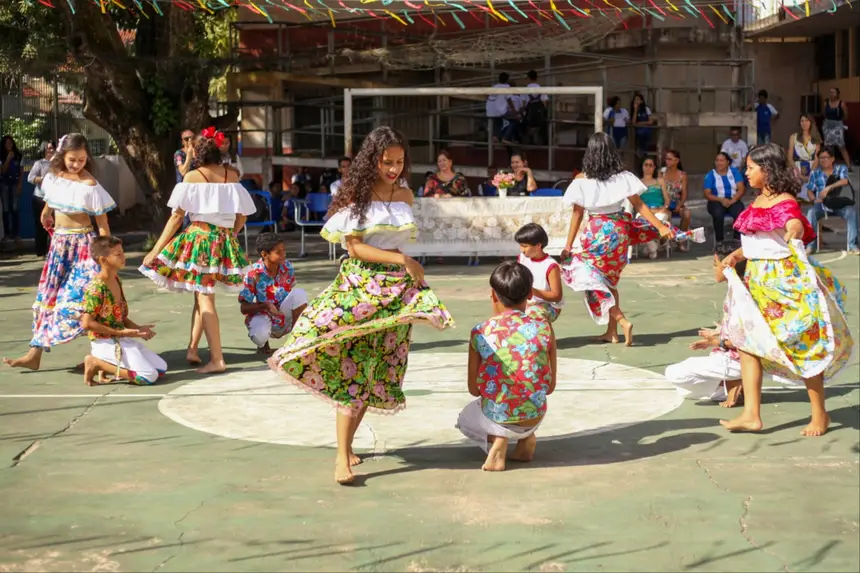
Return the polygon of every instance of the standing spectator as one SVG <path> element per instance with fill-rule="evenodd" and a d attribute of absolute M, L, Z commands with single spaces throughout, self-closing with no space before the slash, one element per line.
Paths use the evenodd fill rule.
<path fill-rule="evenodd" d="M 851 160 L 847 151 L 844 140 L 845 122 L 848 116 L 848 111 L 840 97 L 840 90 L 832 87 L 829 91 L 829 97 L 826 103 L 824 113 L 824 121 L 822 127 L 824 134 L 824 144 L 829 147 L 834 147 L 838 148 L 849 171 L 853 171 Z"/>
<path fill-rule="evenodd" d="M 647 154 L 648 147 L 653 129 L 651 126 L 655 123 L 651 110 L 644 101 L 644 97 L 640 94 L 636 93 L 632 100 L 630 108 L 630 115 L 634 127 L 635 143 L 635 152 L 637 159 L 637 164 L 641 164 Z"/>
<path fill-rule="evenodd" d="M 772 122 L 779 118 L 779 114 L 775 107 L 768 102 L 769 93 L 765 90 L 758 91 L 758 102 L 750 107 L 757 113 L 757 141 L 758 145 L 763 145 L 771 142 Z"/>
<path fill-rule="evenodd" d="M 799 121 L 800 125 L 800 130 L 790 136 L 787 154 L 789 167 L 798 171 L 802 180 L 806 183 L 812 170 L 817 169 L 817 157 L 820 150 L 821 138 L 815 123 L 808 114 L 802 114 Z"/>
<path fill-rule="evenodd" d="M 181 183 L 184 177 L 191 169 L 194 157 L 193 148 L 195 133 L 191 130 L 186 129 L 181 132 L 181 148 L 174 153 L 174 162 L 176 173 L 176 182 Z"/>
<path fill-rule="evenodd" d="M 735 168 L 731 166 L 731 158 L 727 153 L 719 152 L 715 160 L 715 168 L 706 175 L 704 182 L 704 193 L 707 200 L 707 209 L 712 218 L 716 243 L 722 243 L 724 239 L 724 222 L 726 215 L 730 216 L 736 221 L 745 208 L 741 200 L 745 192 L 744 179 L 740 172 Z M 740 233 L 735 230 L 735 238 L 740 241 Z"/>
<path fill-rule="evenodd" d="M 812 228 L 818 232 L 818 223 L 828 212 L 836 215 L 846 220 L 847 228 L 847 247 L 849 253 L 856 255 L 860 254 L 858 242 L 858 227 L 857 214 L 853 198 L 839 196 L 842 187 L 850 184 L 847 166 L 834 164 L 836 149 L 832 147 L 824 147 L 819 154 L 819 166 L 811 173 L 807 186 L 813 205 L 807 212 L 806 216 Z M 811 254 L 816 246 L 814 242 L 808 245 L 807 252 Z"/>
<path fill-rule="evenodd" d="M 524 115 L 524 144 L 541 145 L 546 141 L 547 122 L 549 114 L 547 104 L 549 97 L 545 94 L 529 94 L 525 96 L 525 104 L 523 109 Z M 541 87 L 537 80 L 537 71 L 531 70 L 526 74 L 529 81 L 527 88 L 537 88 Z"/>
<path fill-rule="evenodd" d="M 604 119 L 609 122 L 607 128 L 612 137 L 617 149 L 621 152 L 626 144 L 628 134 L 627 127 L 630 120 L 630 114 L 627 109 L 622 107 L 620 97 L 614 96 L 609 101 L 609 107 L 607 107 L 603 114 Z"/>
<path fill-rule="evenodd" d="M 453 163 L 450 153 L 446 150 L 441 150 L 437 156 L 437 171 L 429 176 L 426 180 L 423 189 L 423 196 L 439 198 L 442 197 L 470 197 L 471 195 L 466 178 L 462 173 L 454 172 Z"/>
<path fill-rule="evenodd" d="M 352 160 L 347 156 L 343 156 L 339 158 L 338 165 L 339 178 L 330 185 L 330 193 L 333 199 L 341 188 L 346 177 L 347 177 Z"/>
<path fill-rule="evenodd" d="M 2 200 L 2 207 L 3 223 L 5 230 L 4 243 L 8 237 L 14 239 L 18 249 L 21 244 L 19 233 L 19 208 L 23 179 L 22 175 L 23 158 L 12 135 L 4 135 L 0 147 L 0 200 Z"/>
<path fill-rule="evenodd" d="M 746 142 L 741 139 L 741 128 L 737 127 L 732 127 L 730 131 L 730 137 L 723 142 L 720 151 L 728 154 L 731 159 L 731 166 L 742 172 L 745 171 L 746 157 L 749 152 L 749 148 Z"/>
<path fill-rule="evenodd" d="M 44 192 L 41 187 L 44 177 L 50 173 L 50 161 L 54 154 L 55 150 L 55 146 L 53 142 L 49 141 L 43 141 L 40 146 L 40 149 L 43 153 L 43 157 L 37 160 L 32 167 L 28 175 L 28 182 L 34 185 L 34 191 L 32 201 L 32 213 L 34 221 L 35 237 L 35 252 L 38 257 L 43 257 L 48 253 L 49 239 L 48 233 L 41 223 L 41 217 L 42 211 L 45 205 L 44 198 Z"/>
<path fill-rule="evenodd" d="M 219 147 L 222 159 L 222 164 L 233 168 L 239 175 L 240 181 L 243 176 L 244 172 L 240 157 L 232 147 L 232 140 L 230 136 L 225 136 Z"/>
<path fill-rule="evenodd" d="M 512 129 L 510 125 L 509 119 L 517 119 L 518 113 L 514 96 L 503 94 L 499 95 L 493 94 L 488 96 L 485 106 L 486 114 L 489 121 L 488 128 L 492 130 L 493 141 L 498 142 L 500 137 L 503 142 L 507 142 Z M 494 88 L 510 88 L 510 79 L 507 73 L 503 72 L 499 74 L 498 83 L 491 86 Z"/>

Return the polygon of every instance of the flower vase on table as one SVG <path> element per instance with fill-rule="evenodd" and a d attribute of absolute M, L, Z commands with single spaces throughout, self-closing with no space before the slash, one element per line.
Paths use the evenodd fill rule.
<path fill-rule="evenodd" d="M 497 173 L 494 177 L 492 183 L 498 190 L 498 195 L 501 199 L 507 197 L 508 190 L 512 188 L 515 184 L 514 174 L 510 173 Z"/>

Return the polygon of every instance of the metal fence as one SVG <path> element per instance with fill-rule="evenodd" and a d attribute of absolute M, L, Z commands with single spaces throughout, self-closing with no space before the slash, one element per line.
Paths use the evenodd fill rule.
<path fill-rule="evenodd" d="M 58 78 L 49 79 L 20 75 L 0 74 L 0 133 L 13 136 L 19 148 L 28 160 L 36 159 L 41 141 L 49 140 L 56 141 L 64 134 L 75 132 L 82 133 L 88 138 L 91 152 L 95 156 L 108 154 L 111 144 L 111 138 L 105 131 L 83 116 L 84 98 L 84 78 Z"/>

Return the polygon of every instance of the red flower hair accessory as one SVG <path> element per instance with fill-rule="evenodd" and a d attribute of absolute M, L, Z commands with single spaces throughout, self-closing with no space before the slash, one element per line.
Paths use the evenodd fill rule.
<path fill-rule="evenodd" d="M 201 136 L 215 140 L 216 145 L 220 147 L 224 140 L 226 136 L 221 132 L 216 130 L 214 126 L 210 126 L 201 132 Z"/>

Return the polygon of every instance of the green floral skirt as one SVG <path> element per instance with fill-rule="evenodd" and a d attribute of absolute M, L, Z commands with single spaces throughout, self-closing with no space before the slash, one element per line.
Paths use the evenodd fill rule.
<path fill-rule="evenodd" d="M 191 291 L 209 294 L 215 293 L 215 285 L 219 283 L 232 292 L 241 290 L 244 276 L 247 272 L 249 263 L 231 229 L 200 222 L 193 222 L 186 230 L 175 237 L 162 251 L 150 266 L 141 266 L 139 270 L 161 287 L 176 291 Z"/>
<path fill-rule="evenodd" d="M 411 325 L 416 322 L 425 322 L 440 330 L 455 325 L 451 315 L 426 283 L 415 284 L 402 266 L 362 262 L 351 258 L 344 261 L 334 282 L 309 304 L 297 321 L 284 346 L 273 355 L 269 362 L 272 369 L 282 374 L 287 380 L 312 393 L 346 413 L 354 415 L 365 406 L 372 412 L 393 414 L 405 407 L 405 398 L 401 388 L 405 374 L 411 337 Z"/>

